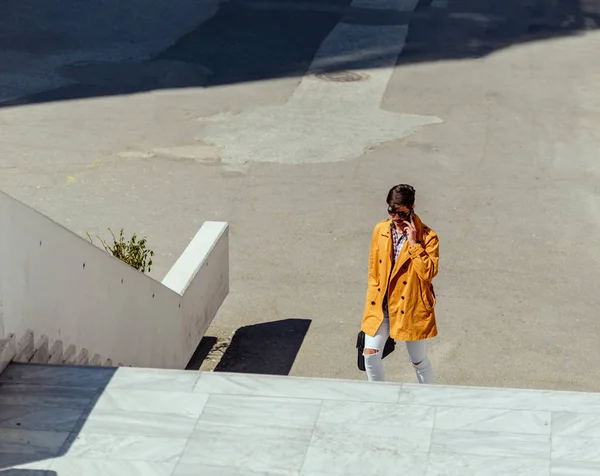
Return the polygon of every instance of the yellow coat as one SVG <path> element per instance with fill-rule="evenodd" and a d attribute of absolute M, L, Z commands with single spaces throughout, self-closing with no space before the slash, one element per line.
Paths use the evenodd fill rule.
<path fill-rule="evenodd" d="M 414 221 L 417 232 L 417 242 L 411 249 L 408 239 L 404 244 L 393 269 L 391 269 L 393 248 L 393 242 L 390 219 L 380 222 L 375 226 L 372 236 L 369 261 L 368 284 L 364 313 L 361 328 L 367 335 L 374 336 L 383 320 L 382 302 L 387 289 L 390 326 L 390 335 L 393 339 L 406 341 L 427 339 L 437 336 L 437 329 L 434 309 L 435 303 L 435 296 L 432 285 L 432 279 L 437 275 L 439 256 L 439 239 L 435 232 L 423 224 L 418 217 L 414 215 Z"/>

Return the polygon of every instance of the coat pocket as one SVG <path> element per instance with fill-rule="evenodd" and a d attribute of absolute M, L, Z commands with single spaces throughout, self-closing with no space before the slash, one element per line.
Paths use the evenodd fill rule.
<path fill-rule="evenodd" d="M 421 293 L 421 297 L 424 305 L 427 311 L 432 311 L 435 305 L 435 297 L 433 292 L 433 288 L 431 283 L 426 283 L 420 282 Z"/>

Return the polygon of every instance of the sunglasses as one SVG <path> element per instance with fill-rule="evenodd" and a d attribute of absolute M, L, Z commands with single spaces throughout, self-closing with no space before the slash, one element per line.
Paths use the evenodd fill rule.
<path fill-rule="evenodd" d="M 393 209 L 392 207 L 388 207 L 388 214 L 393 217 L 395 215 L 397 215 L 399 219 L 403 220 L 407 220 L 411 217 L 412 213 L 412 209 L 406 212 L 402 211 L 398 211 L 397 209 Z"/>

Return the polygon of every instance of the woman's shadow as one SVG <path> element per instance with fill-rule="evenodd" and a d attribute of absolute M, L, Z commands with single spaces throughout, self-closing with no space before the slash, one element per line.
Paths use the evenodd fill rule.
<path fill-rule="evenodd" d="M 231 341 L 214 370 L 215 371 L 259 374 L 282 375 L 289 375 L 291 370 L 311 323 L 310 319 L 286 319 L 284 320 L 262 323 L 241 327 L 234 334 Z M 216 337 L 206 336 L 201 342 L 188 368 L 197 368 L 210 352 L 217 342 Z"/>

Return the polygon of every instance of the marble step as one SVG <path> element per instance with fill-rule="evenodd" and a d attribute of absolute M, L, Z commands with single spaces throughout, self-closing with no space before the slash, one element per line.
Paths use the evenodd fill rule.
<path fill-rule="evenodd" d="M 175 370 L 11 363 L 0 377 L 0 469 L 44 476 L 103 476 L 109 474 L 140 476 L 242 475 L 333 476 L 442 476 L 544 476 L 600 474 L 600 394 L 536 390 L 391 383 Z M 364 438 L 365 429 L 378 432 L 375 438 Z"/>

